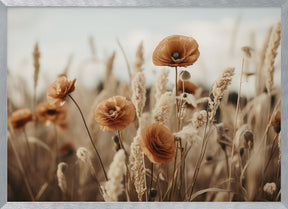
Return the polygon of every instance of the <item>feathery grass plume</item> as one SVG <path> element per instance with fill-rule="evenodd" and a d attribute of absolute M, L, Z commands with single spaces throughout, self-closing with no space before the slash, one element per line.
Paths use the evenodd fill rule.
<path fill-rule="evenodd" d="M 196 143 L 197 143 L 202 140 L 202 136 L 201 138 L 198 134 L 198 130 L 191 124 L 193 123 L 189 123 L 189 124 L 183 127 L 181 131 L 174 133 L 173 136 L 177 139 L 181 139 L 187 141 L 189 144 L 194 145 Z"/>
<path fill-rule="evenodd" d="M 143 66 L 144 61 L 143 50 L 143 41 L 141 41 L 138 47 L 136 54 L 136 59 L 134 65 L 134 71 L 135 73 L 140 72 L 144 71 L 143 70 L 142 66 Z"/>
<path fill-rule="evenodd" d="M 155 106 L 155 105 L 157 101 L 156 96 L 156 90 L 157 92 L 156 87 L 154 84 L 150 89 L 149 100 L 149 108 L 151 112 Z"/>
<path fill-rule="evenodd" d="M 114 51 L 107 61 L 106 64 L 105 76 L 104 85 L 104 89 L 108 88 L 110 85 L 110 83 L 112 75 L 113 65 L 116 54 L 115 51 Z"/>
<path fill-rule="evenodd" d="M 145 105 L 146 97 L 145 78 L 143 73 L 141 72 L 137 72 L 134 76 L 132 80 L 132 101 L 136 109 L 136 114 L 138 118 L 140 118 L 144 107 Z"/>
<path fill-rule="evenodd" d="M 123 192 L 124 188 L 123 183 L 122 185 L 123 176 L 126 172 L 125 161 L 125 153 L 123 149 L 119 149 L 114 156 L 112 163 L 110 165 L 108 172 L 108 178 L 109 180 L 105 183 L 103 187 L 102 186 L 104 200 L 107 202 L 115 202 L 118 200 L 118 196 Z"/>
<path fill-rule="evenodd" d="M 165 92 L 160 98 L 155 107 L 153 111 L 153 117 L 155 122 L 158 123 L 165 125 L 168 121 L 169 115 L 171 114 L 173 107 L 173 106 L 175 99 L 174 94 L 173 96 L 172 92 Z"/>
<path fill-rule="evenodd" d="M 235 69 L 233 68 L 228 68 L 226 69 L 225 69 L 216 81 L 213 86 L 212 93 L 214 98 L 209 100 L 209 106 L 210 110 L 209 115 L 209 120 L 212 121 L 220 104 L 220 101 L 223 96 L 224 92 L 232 82 L 232 77 L 234 74 Z"/>
<path fill-rule="evenodd" d="M 39 72 L 40 66 L 39 60 L 40 56 L 39 47 L 37 42 L 34 47 L 33 55 L 34 71 L 34 89 L 36 89 L 37 85 Z"/>
<path fill-rule="evenodd" d="M 61 190 L 63 193 L 64 194 L 66 193 L 67 189 L 67 183 L 65 173 L 64 175 L 65 170 L 67 167 L 68 166 L 67 163 L 63 162 L 60 162 L 58 165 L 57 169 L 57 173 L 58 185 Z"/>
<path fill-rule="evenodd" d="M 168 80 L 169 71 L 164 69 L 160 72 L 160 73 L 157 79 L 157 82 L 155 86 L 156 87 L 156 91 L 155 95 L 156 101 L 166 92 L 166 88 Z"/>
<path fill-rule="evenodd" d="M 269 183 L 266 183 L 263 188 L 263 191 L 269 195 L 273 196 L 272 195 L 276 192 L 277 187 L 275 183 L 273 182 Z"/>
<path fill-rule="evenodd" d="M 273 88 L 274 78 L 274 73 L 275 69 L 274 65 L 276 56 L 277 56 L 277 50 L 280 44 L 281 36 L 281 21 L 279 21 L 273 29 L 269 42 L 269 45 L 266 52 L 265 64 L 266 66 L 266 87 L 269 95 L 271 94 L 272 86 Z"/>
<path fill-rule="evenodd" d="M 206 124 L 207 120 L 207 112 L 204 110 L 200 110 L 202 111 L 196 112 L 193 114 L 192 123 L 195 128 L 198 129 L 202 127 Z"/>
<path fill-rule="evenodd" d="M 130 147 L 131 152 L 129 158 L 130 169 L 131 173 L 131 177 L 134 181 L 134 184 L 136 191 L 137 192 L 139 201 L 142 201 L 142 197 L 146 190 L 146 182 L 145 184 L 146 179 L 145 175 L 144 158 L 144 154 L 139 143 L 139 135 L 137 135 L 133 140 Z"/>
<path fill-rule="evenodd" d="M 263 68 L 265 60 L 266 55 L 266 51 L 268 47 L 270 38 L 272 31 L 272 27 L 269 28 L 269 29 L 266 37 L 263 44 L 260 55 L 260 59 L 259 66 L 258 65 L 256 70 L 255 85 L 255 95 L 257 96 L 261 94 L 263 92 L 265 84 L 265 79 L 263 79 Z"/>

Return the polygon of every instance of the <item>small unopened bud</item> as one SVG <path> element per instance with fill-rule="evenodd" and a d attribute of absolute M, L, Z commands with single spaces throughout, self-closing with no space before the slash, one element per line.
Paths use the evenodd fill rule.
<path fill-rule="evenodd" d="M 191 77 L 190 73 L 188 71 L 184 70 L 180 72 L 179 76 L 182 81 L 189 80 Z"/>
<path fill-rule="evenodd" d="M 244 142 L 245 148 L 251 149 L 253 148 L 254 140 L 254 136 L 252 132 L 252 131 L 249 130 L 244 133 L 244 137 L 245 143 Z"/>

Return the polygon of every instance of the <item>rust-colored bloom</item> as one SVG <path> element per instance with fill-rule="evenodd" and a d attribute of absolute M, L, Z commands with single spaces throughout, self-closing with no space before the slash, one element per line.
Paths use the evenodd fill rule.
<path fill-rule="evenodd" d="M 189 81 L 184 81 L 184 92 L 191 94 L 195 94 L 198 88 L 198 86 L 193 83 Z M 178 82 L 178 86 L 177 84 L 178 90 L 178 94 L 182 93 L 183 91 L 183 80 L 182 82 L 179 78 Z"/>
<path fill-rule="evenodd" d="M 34 120 L 34 117 L 32 113 L 29 109 L 25 108 L 24 109 L 20 109 L 13 112 L 9 118 L 9 122 L 13 128 L 14 129 L 21 129 L 25 128 L 25 125 L 29 122 Z"/>
<path fill-rule="evenodd" d="M 114 96 L 98 104 L 94 111 L 94 118 L 98 123 L 103 131 L 115 131 L 124 129 L 127 126 L 132 122 L 134 121 L 135 117 L 135 108 L 132 102 L 126 99 L 125 97 L 121 96 Z"/>
<path fill-rule="evenodd" d="M 160 42 L 154 51 L 153 56 L 153 61 L 154 65 L 159 66 L 168 66 L 175 67 L 177 66 L 182 67 L 186 67 L 193 64 L 199 57 L 200 53 L 198 49 L 198 44 L 194 38 L 181 35 L 173 35 L 165 38 Z"/>
<path fill-rule="evenodd" d="M 75 149 L 74 145 L 68 142 L 66 143 L 64 143 L 59 149 L 59 155 L 62 157 L 66 157 L 71 156 L 75 153 Z"/>
<path fill-rule="evenodd" d="M 43 102 L 39 104 L 36 109 L 36 112 L 39 122 L 43 124 L 48 126 L 52 124 L 57 125 L 64 129 L 65 128 L 67 127 L 67 121 L 66 121 L 68 113 L 68 109 L 67 109 L 66 105 L 61 106 L 57 107 L 49 105 L 49 103 L 47 102 Z"/>
<path fill-rule="evenodd" d="M 281 131 L 281 112 L 282 111 L 278 110 L 275 115 L 273 119 L 272 120 L 271 124 L 274 128 L 275 132 L 278 133 Z"/>
<path fill-rule="evenodd" d="M 172 134 L 170 130 L 163 125 L 157 123 L 153 123 L 153 124 L 142 131 L 139 143 L 140 143 L 142 149 L 144 153 L 152 163 L 159 164 L 168 162 L 172 160 L 175 155 L 175 148 L 174 139 Z"/>
<path fill-rule="evenodd" d="M 47 92 L 47 100 L 50 106 L 60 106 L 64 105 L 66 98 L 67 95 L 74 91 L 76 79 L 75 79 L 72 81 L 67 78 L 66 75 L 61 75 L 48 87 Z"/>

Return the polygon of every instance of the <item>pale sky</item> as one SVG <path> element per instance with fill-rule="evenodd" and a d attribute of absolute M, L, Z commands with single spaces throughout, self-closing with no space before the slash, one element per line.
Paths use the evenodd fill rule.
<path fill-rule="evenodd" d="M 242 55 L 241 46 L 253 46 L 257 53 L 261 48 L 269 27 L 275 25 L 280 19 L 280 9 L 276 8 L 222 8 L 215 9 L 201 8 L 8 8 L 8 66 L 12 74 L 22 75 L 26 79 L 33 81 L 33 64 L 32 53 L 35 42 L 39 43 L 41 58 L 40 83 L 43 78 L 53 81 L 65 66 L 70 53 L 74 56 L 69 77 L 77 79 L 89 88 L 96 86 L 99 79 L 103 79 L 105 69 L 104 62 L 112 52 L 116 50 L 116 58 L 114 66 L 114 74 L 120 80 L 128 80 L 128 75 L 125 63 L 116 41 L 118 37 L 126 51 L 131 67 L 133 64 L 138 44 L 143 40 L 144 46 L 145 60 L 144 71 L 148 85 L 155 83 L 156 77 L 153 72 L 158 72 L 159 68 L 154 66 L 152 62 L 152 54 L 154 49 L 161 40 L 167 36 L 174 34 L 180 34 L 194 37 L 199 44 L 200 58 L 195 64 L 187 68 L 191 74 L 191 81 L 210 87 L 223 69 L 230 67 L 236 67 L 236 76 L 231 88 L 235 90 L 239 85 L 238 81 L 241 70 Z M 88 40 L 88 36 L 93 36 L 97 51 L 98 63 L 89 63 L 84 65 L 91 55 Z M 233 57 L 230 52 L 232 35 L 238 18 L 239 24 L 235 38 Z M 253 92 L 254 82 L 251 78 L 248 83 L 242 90 L 247 93 Z M 276 61 L 277 71 L 275 79 L 280 82 L 280 58 Z M 46 90 L 47 86 L 40 84 L 38 94 Z M 170 73 L 171 84 L 172 86 L 174 73 Z M 257 61 L 257 56 L 252 62 Z"/>

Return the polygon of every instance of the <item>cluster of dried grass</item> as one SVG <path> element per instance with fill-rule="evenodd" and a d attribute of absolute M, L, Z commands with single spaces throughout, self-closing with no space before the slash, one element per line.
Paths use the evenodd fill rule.
<path fill-rule="evenodd" d="M 115 53 L 108 59 L 103 87 L 92 92 L 77 86 L 76 79 L 70 81 L 66 76 L 69 66 L 63 72 L 48 88 L 45 102 L 45 95 L 36 98 L 36 90 L 40 67 L 40 50 L 37 43 L 33 54 L 35 71 L 34 78 L 34 94 L 32 98 L 25 94 L 26 104 L 25 109 L 20 109 L 15 102 L 8 99 L 8 200 L 57 201 L 279 201 L 281 192 L 280 181 L 280 144 L 281 134 L 280 87 L 273 84 L 275 68 L 274 64 L 280 42 L 281 23 L 279 22 L 269 34 L 259 58 L 259 63 L 253 75 L 256 79 L 255 98 L 241 98 L 242 75 L 245 71 L 245 63 L 258 54 L 252 52 L 250 47 L 243 47 L 243 62 L 242 69 L 226 68 L 208 92 L 190 81 L 191 77 L 189 72 L 180 68 L 192 65 L 199 57 L 198 43 L 192 37 L 178 36 L 171 36 L 164 39 L 156 48 L 153 55 L 154 65 L 169 66 L 166 70 L 161 71 L 155 85 L 150 89 L 146 89 L 144 71 L 143 42 L 138 46 L 133 73 L 129 69 L 130 83 L 117 82 L 112 72 Z M 233 81 L 233 77 L 235 72 L 242 72 L 237 99 L 230 97 L 227 90 Z M 167 78 L 172 66 L 175 70 L 175 84 L 172 92 L 167 90 Z M 93 55 L 95 57 L 95 50 L 92 46 Z"/>

